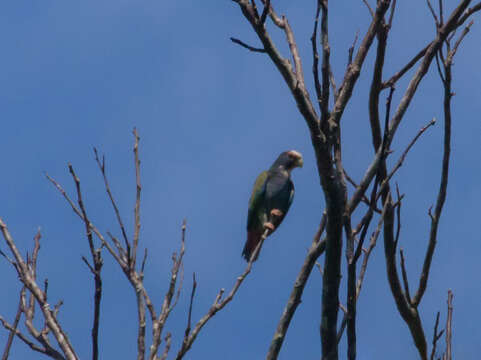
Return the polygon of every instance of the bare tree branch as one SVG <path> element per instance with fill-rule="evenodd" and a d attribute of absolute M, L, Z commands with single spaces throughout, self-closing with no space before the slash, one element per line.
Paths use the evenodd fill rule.
<path fill-rule="evenodd" d="M 369 4 L 367 0 L 363 0 L 363 2 L 366 6 L 371 16 L 372 19 L 374 16 L 374 12 Z"/>
<path fill-rule="evenodd" d="M 307 256 L 306 257 L 299 273 L 298 274 L 286 305 L 278 324 L 270 345 L 266 358 L 266 360 L 273 360 L 277 358 L 283 343 L 286 334 L 293 316 L 297 308 L 301 301 L 301 297 L 306 283 L 319 256 L 324 252 L 326 244 L 326 239 L 319 240 L 326 225 L 327 218 L 326 213 L 324 213 L 318 230 L 315 235 Z"/>
<path fill-rule="evenodd" d="M 458 26 L 461 26 L 470 16 L 476 12 L 481 10 L 481 2 L 478 2 L 478 3 L 465 11 L 463 15 L 459 20 L 458 22 Z"/>
<path fill-rule="evenodd" d="M 197 285 L 197 283 L 195 277 L 195 273 L 193 273 L 193 281 L 192 290 L 191 294 L 189 307 L 188 318 L 187 327 L 185 331 L 185 335 L 188 336 L 190 332 L 191 328 L 191 321 L 192 311 L 193 301 L 195 296 L 195 292 Z"/>
<path fill-rule="evenodd" d="M 152 344 L 150 348 L 149 360 L 155 360 L 162 336 L 162 332 L 166 322 L 173 308 L 171 304 L 175 293 L 179 271 L 182 266 L 185 249 L 186 220 L 184 219 L 182 224 L 181 233 L 181 246 L 178 257 L 174 252 L 172 258 L 173 262 L 169 286 L 163 301 L 160 314 L 157 319 L 153 319 L 153 335 Z"/>
<path fill-rule="evenodd" d="M 53 334 L 57 342 L 65 356 L 68 360 L 76 360 L 78 359 L 68 337 L 54 316 L 52 311 L 49 305 L 46 301 L 45 295 L 38 285 L 35 280 L 35 270 L 29 267 L 21 255 L 4 221 L 0 217 L 0 230 L 7 245 L 10 249 L 17 265 L 17 268 L 20 273 L 20 279 L 25 286 L 32 294 L 39 305 L 47 326 Z M 38 240 L 39 236 L 35 236 L 35 248 L 37 248 L 36 252 L 38 253 Z M 36 253 L 34 256 L 34 264 L 36 260 Z"/>
<path fill-rule="evenodd" d="M 132 268 L 135 269 L 137 249 L 139 240 L 140 230 L 140 197 L 141 193 L 140 172 L 140 163 L 138 151 L 139 141 L 139 137 L 136 128 L 134 128 L 133 133 L 135 140 L 133 152 L 134 152 L 135 165 L 136 183 L 136 199 L 134 211 L 134 226 L 133 247 L 131 263 Z"/>
<path fill-rule="evenodd" d="M 105 188 L 110 200 L 114 210 L 124 241 L 127 251 L 127 259 L 130 259 L 130 244 L 128 240 L 127 234 L 117 205 L 115 200 L 112 194 L 105 170 L 105 156 L 102 157 L 102 161 L 100 161 L 97 150 L 94 146 L 95 159 L 101 172 L 104 182 Z"/>
<path fill-rule="evenodd" d="M 239 39 L 233 37 L 229 37 L 232 42 L 237 44 L 253 52 L 265 53 L 266 51 L 265 49 L 253 47 L 245 43 Z"/>
<path fill-rule="evenodd" d="M 41 353 L 54 359 L 61 360 L 65 360 L 64 356 L 57 352 L 52 352 L 35 344 L 35 343 L 28 339 L 28 337 L 22 333 L 17 329 L 6 321 L 3 317 L 0 316 L 0 321 L 4 327 L 4 328 L 13 333 L 28 346 L 34 351 Z M 6 360 L 8 357 L 8 353 L 7 355 Z"/>
<path fill-rule="evenodd" d="M 317 48 L 317 33 L 319 17 L 321 8 L 321 4 L 322 0 L 317 0 L 317 5 L 313 31 L 310 41 L 311 39 L 313 58 L 313 64 L 312 68 L 314 81 L 317 100 L 321 113 L 322 111 L 322 93 L 319 76 L 319 71 L 318 66 L 319 60 L 319 56 Z"/>
<path fill-rule="evenodd" d="M 389 182 L 397 171 L 403 164 L 407 155 L 410 150 L 420 137 L 428 128 L 432 126 L 436 123 L 436 119 L 434 117 L 430 122 L 420 129 L 416 135 L 411 141 L 406 148 L 391 171 L 387 176 L 382 182 L 377 197 L 378 198 L 388 186 Z"/>
<path fill-rule="evenodd" d="M 93 242 L 92 233 L 92 229 L 90 221 L 87 215 L 85 207 L 83 202 L 80 184 L 80 180 L 76 174 L 71 164 L 68 164 L 69 171 L 75 183 L 79 207 L 82 213 L 82 218 L 85 224 L 86 234 L 92 259 L 93 263 L 93 268 L 88 262 L 85 257 L 82 257 L 85 263 L 86 263 L 94 277 L 94 312 L 93 323 L 91 332 L 92 342 L 92 359 L 97 360 L 99 355 L 99 341 L 98 343 L 100 320 L 100 307 L 102 295 L 102 282 L 101 273 L 103 262 L 100 249 L 96 249 Z M 97 156 L 97 152 L 95 151 L 97 161 L 100 167 L 100 163 Z M 102 173 L 103 171 L 105 162 L 101 167 Z M 118 211 L 114 205 L 117 215 Z M 108 184 L 106 181 L 106 187 L 108 188 Z M 108 191 L 110 196 L 111 196 L 110 191 Z M 119 222 L 121 223 L 120 217 Z"/>
<path fill-rule="evenodd" d="M 327 127 L 327 123 L 329 116 L 329 110 L 328 110 L 330 95 L 329 91 L 330 83 L 330 75 L 332 74 L 330 62 L 330 48 L 328 34 L 328 0 L 320 0 L 321 2 L 322 15 L 321 20 L 321 31 L 322 55 L 322 64 L 321 68 L 322 72 L 322 92 L 320 104 L 321 110 L 321 127 L 325 133 L 328 131 Z"/>
<path fill-rule="evenodd" d="M 370 211 L 366 214 L 366 219 L 361 220 L 361 223 L 364 223 L 363 227 L 363 231 L 360 238 L 356 252 L 352 261 L 355 263 L 359 257 L 362 250 L 364 254 L 363 260 L 357 281 L 355 289 L 355 298 L 353 299 L 348 296 L 348 301 L 352 301 L 355 303 L 359 297 L 367 268 L 369 258 L 371 254 L 377 243 L 377 240 L 379 236 L 384 219 L 386 209 L 386 205 L 384 205 L 383 210 L 376 229 L 371 236 L 369 246 L 366 250 L 362 248 L 362 244 L 367 233 L 368 228 L 370 220 L 374 212 Z M 343 333 L 345 329 L 350 316 L 349 311 L 345 312 L 342 320 L 341 325 L 337 333 L 337 342 L 339 343 L 342 337 Z"/>
<path fill-rule="evenodd" d="M 458 6 L 451 14 L 445 25 L 440 28 L 435 39 L 429 46 L 419 67 L 409 84 L 407 89 L 397 109 L 395 114 L 390 123 L 389 128 L 388 144 L 390 145 L 393 139 L 395 133 L 422 79 L 426 73 L 436 53 L 442 45 L 451 32 L 457 28 L 459 19 L 469 4 L 471 0 L 462 0 Z"/>
<path fill-rule="evenodd" d="M 264 25 L 266 18 L 270 10 L 270 0 L 266 0 L 265 3 L 264 7 L 260 20 L 260 24 L 263 25 Z"/>
<path fill-rule="evenodd" d="M 406 268 L 405 265 L 405 259 L 402 247 L 400 250 L 401 268 L 404 287 L 404 288 L 406 299 L 408 303 L 411 303 L 411 298 L 409 290 L 409 286 Z"/>
<path fill-rule="evenodd" d="M 439 28 L 441 25 L 441 23 L 438 18 L 434 9 L 431 4 L 430 0 L 426 0 L 428 7 L 432 15 L 435 22 L 436 28 Z"/>
<path fill-rule="evenodd" d="M 451 133 L 451 99 L 453 95 L 451 88 L 451 72 L 452 60 L 456 50 L 452 49 L 448 54 L 444 67 L 444 71 L 445 77 L 443 82 L 444 90 L 444 133 L 443 156 L 441 175 L 440 185 L 434 213 L 431 219 L 431 227 L 428 248 L 426 252 L 425 258 L 421 275 L 418 289 L 413 299 L 413 305 L 416 306 L 420 303 L 426 289 L 432 259 L 436 245 L 438 225 L 446 197 L 449 172 L 450 153 Z M 466 35 L 467 31 L 459 38 L 461 39 Z"/>
<path fill-rule="evenodd" d="M 453 294 L 451 290 L 448 290 L 448 297 L 447 302 L 448 312 L 446 324 L 446 351 L 445 355 L 444 360 L 452 360 L 452 343 L 451 345 L 452 339 L 452 319 L 453 307 L 452 303 L 453 299 Z"/>
<path fill-rule="evenodd" d="M 435 356 L 437 347 L 437 341 L 440 339 L 444 332 L 444 330 L 441 330 L 438 334 L 439 319 L 440 313 L 438 310 L 436 317 L 436 319 L 434 329 L 432 344 L 432 350 L 430 358 L 430 360 L 435 360 Z"/>
<path fill-rule="evenodd" d="M 10 349 L 12 345 L 14 337 L 17 332 L 17 327 L 22 313 L 21 298 L 20 296 L 20 298 L 18 308 L 13 324 L 11 326 L 10 334 L 9 334 L 4 350 L 2 357 L 2 360 L 7 360 L 9 355 Z M 0 318 L 5 328 L 6 323 Z"/>
<path fill-rule="evenodd" d="M 216 298 L 206 314 L 197 322 L 189 336 L 185 336 L 180 351 L 177 353 L 176 360 L 182 359 L 185 354 L 191 347 L 200 331 L 203 327 L 213 316 L 230 302 L 243 282 L 250 272 L 254 261 L 259 253 L 265 239 L 269 233 L 269 229 L 266 229 L 263 234 L 260 241 L 253 252 L 244 272 L 238 277 L 233 287 L 227 296 L 222 300 L 225 290 L 221 289 L 217 295 Z"/>
<path fill-rule="evenodd" d="M 396 73 L 389 79 L 383 82 L 382 85 L 382 89 L 384 89 L 388 88 L 392 86 L 406 73 L 421 59 L 422 59 L 431 45 L 433 43 L 430 43 L 427 45 L 414 56 L 403 68 Z"/>
<path fill-rule="evenodd" d="M 164 339 L 166 343 L 164 351 L 160 359 L 161 360 L 166 360 L 169 352 L 170 351 L 171 343 L 171 339 L 172 337 L 170 332 L 169 331 Z"/>

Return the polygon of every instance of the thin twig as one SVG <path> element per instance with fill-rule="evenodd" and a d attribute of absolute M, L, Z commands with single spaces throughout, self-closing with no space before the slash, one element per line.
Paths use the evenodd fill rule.
<path fill-rule="evenodd" d="M 440 25 L 443 25 L 444 24 L 443 9 L 443 0 L 438 0 L 439 10 Z"/>
<path fill-rule="evenodd" d="M 136 261 L 136 257 L 138 245 L 140 232 L 140 199 L 141 193 L 140 170 L 140 164 L 138 148 L 139 146 L 139 137 L 136 128 L 134 128 L 133 133 L 135 140 L 133 151 L 134 153 L 135 170 L 136 178 L 136 199 L 134 211 L 134 227 L 133 246 L 131 264 L 133 270 L 135 267 Z"/>
<path fill-rule="evenodd" d="M 407 273 L 405 265 L 405 259 L 403 249 L 401 248 L 400 250 L 401 266 L 403 282 L 405 291 L 405 295 L 408 302 L 409 303 L 411 303 L 411 298 L 409 289 L 409 285 L 408 280 Z"/>
<path fill-rule="evenodd" d="M 166 343 L 163 354 L 162 355 L 160 359 L 161 360 L 166 360 L 171 346 L 171 340 L 172 336 L 170 332 L 169 331 L 164 339 Z"/>
<path fill-rule="evenodd" d="M 459 19 L 458 24 L 458 26 L 461 26 L 470 16 L 476 12 L 481 10 L 481 2 L 478 2 L 477 4 L 471 7 L 464 12 L 463 16 Z"/>
<path fill-rule="evenodd" d="M 432 15 L 435 22 L 436 28 L 438 29 L 441 25 L 441 24 L 431 3 L 430 0 L 426 0 L 428 7 Z"/>
<path fill-rule="evenodd" d="M 470 30 L 470 29 L 474 22 L 472 19 L 469 24 L 466 26 L 456 42 L 452 50 L 448 56 L 449 57 L 452 59 L 456 53 L 458 48 L 460 44 L 464 38 L 468 33 Z"/>
<path fill-rule="evenodd" d="M 432 342 L 432 350 L 430 358 L 430 360 L 435 360 L 435 357 L 437 346 L 438 339 L 439 340 L 444 332 L 444 330 L 441 330 L 438 334 L 438 330 L 440 313 L 438 310 L 436 317 Z"/>
<path fill-rule="evenodd" d="M 367 0 L 363 0 L 363 2 L 366 6 L 367 7 L 369 12 L 371 16 L 372 19 L 374 16 L 374 12 L 373 10 L 369 4 Z"/>
<path fill-rule="evenodd" d="M 404 75 L 422 58 L 423 58 L 429 48 L 432 44 L 433 43 L 429 43 L 412 58 L 403 68 L 396 73 L 389 79 L 383 82 L 381 88 L 383 89 L 388 88 L 392 86 Z"/>
<path fill-rule="evenodd" d="M 322 54 L 322 63 L 321 67 L 322 77 L 322 92 L 320 104 L 321 110 L 321 127 L 325 133 L 327 130 L 327 122 L 329 117 L 329 113 L 330 85 L 330 76 L 331 72 L 330 57 L 330 49 L 328 33 L 328 0 L 320 0 L 322 13 L 321 20 L 321 32 Z"/>
<path fill-rule="evenodd" d="M 453 303 L 452 305 L 453 298 L 453 294 L 451 290 L 448 290 L 448 294 L 447 305 L 448 311 L 446 325 L 446 349 L 445 360 L 452 360 L 452 325 Z"/>
<path fill-rule="evenodd" d="M 360 30 L 356 31 L 355 37 L 352 44 L 351 45 L 348 50 L 348 56 L 347 67 L 349 67 L 352 63 L 353 55 L 356 44 L 358 40 L 359 35 L 359 31 Z"/>
<path fill-rule="evenodd" d="M 85 225 L 86 234 L 92 259 L 93 263 L 93 268 L 89 263 L 85 257 L 82 257 L 83 261 L 86 263 L 94 277 L 94 312 L 93 323 L 91 332 L 92 342 L 92 359 L 97 360 L 99 355 L 99 346 L 98 342 L 100 321 L 100 313 L 102 293 L 102 286 L 101 271 L 103 264 L 103 262 L 100 249 L 96 249 L 94 246 L 92 234 L 92 227 L 83 202 L 79 178 L 76 174 L 71 163 L 68 166 L 76 187 L 79 207 L 82 213 L 82 217 Z M 104 163 L 101 168 L 101 169 L 104 174 Z M 100 167 L 96 151 L 95 152 L 97 160 Z M 106 185 L 108 189 L 108 184 L 106 181 Z M 111 196 L 110 191 L 108 191 L 110 196 Z"/>
<path fill-rule="evenodd" d="M 10 249 L 15 259 L 20 275 L 20 279 L 33 296 L 43 314 L 46 324 L 53 334 L 57 342 L 65 356 L 68 360 L 76 360 L 78 359 L 68 337 L 57 320 L 54 316 L 45 298 L 45 295 L 38 285 L 35 280 L 35 270 L 33 266 L 29 267 L 21 255 L 4 221 L 0 217 L 0 230 L 7 245 Z M 35 235 L 35 246 L 33 260 L 33 264 L 35 264 L 39 247 L 38 242 L 39 236 L 38 232 L 36 237 Z M 49 345 L 45 341 L 43 345 Z"/>
<path fill-rule="evenodd" d="M 443 65 L 445 77 L 443 84 L 444 90 L 444 99 L 443 103 L 444 115 L 444 132 L 443 155 L 440 184 L 434 212 L 431 218 L 431 226 L 428 247 L 426 252 L 418 288 L 413 298 L 413 305 L 417 306 L 420 302 L 426 290 L 432 259 L 436 245 L 437 239 L 437 231 L 440 218 L 446 198 L 449 173 L 449 169 L 451 146 L 451 101 L 452 97 L 451 84 L 451 75 L 452 57 L 454 53 L 450 51 L 446 60 Z"/>
<path fill-rule="evenodd" d="M 261 25 L 264 25 L 265 22 L 268 14 L 270 10 L 270 0 L 266 0 L 263 11 L 261 15 L 260 22 Z"/>
<path fill-rule="evenodd" d="M 320 239 L 326 225 L 327 219 L 327 215 L 324 211 L 319 228 L 314 237 L 312 244 L 301 268 L 297 276 L 286 305 L 278 324 L 270 345 L 266 360 L 273 360 L 277 359 L 291 321 L 296 310 L 301 301 L 301 297 L 306 283 L 319 256 L 325 251 L 326 243 L 326 239 Z"/>
<path fill-rule="evenodd" d="M 253 47 L 245 43 L 239 39 L 233 37 L 229 37 L 232 42 L 237 44 L 253 52 L 264 53 L 266 53 L 266 50 L 262 48 L 259 48 Z"/>
<path fill-rule="evenodd" d="M 313 64 L 312 68 L 316 94 L 319 107 L 319 109 L 322 113 L 322 93 L 319 76 L 319 56 L 317 48 L 317 31 L 321 6 L 321 0 L 317 0 L 317 5 L 313 31 L 311 38 L 312 51 L 313 55 Z"/>
<path fill-rule="evenodd" d="M 114 198 L 112 194 L 106 173 L 105 168 L 105 156 L 102 157 L 102 161 L 100 161 L 97 150 L 98 149 L 94 148 L 95 159 L 102 174 L 106 191 L 108 195 L 114 210 L 125 244 L 127 251 L 127 259 L 130 260 L 130 245 L 124 225 L 118 207 Z"/>
<path fill-rule="evenodd" d="M 387 203 L 384 205 L 382 213 L 375 230 L 371 236 L 369 246 L 367 249 L 363 250 L 364 254 L 363 261 L 361 267 L 356 285 L 356 302 L 359 297 L 367 268 L 370 256 L 377 243 L 377 240 L 379 236 L 384 219 L 386 207 Z M 348 313 L 345 313 L 338 331 L 337 336 L 337 343 L 339 343 L 342 337 L 344 331 L 346 327 L 348 319 Z M 362 235 L 360 236 L 362 240 L 365 236 L 367 231 L 367 226 L 364 226 Z M 358 249 L 360 253 L 362 247 L 358 245 Z M 356 250 L 355 259 L 359 256 Z M 372 211 L 368 212 L 370 213 L 372 218 Z"/>
<path fill-rule="evenodd" d="M 10 333 L 2 356 L 2 360 L 7 360 L 9 355 L 10 349 L 12 345 L 14 337 L 16 333 L 18 324 L 19 323 L 22 312 L 21 300 L 21 296 L 19 302 L 19 303 L 16 315 L 14 319 L 14 321 L 11 327 Z M 22 291 L 24 291 L 23 288 Z"/>
<path fill-rule="evenodd" d="M 393 0 L 391 6 L 391 10 L 388 22 L 388 24 L 389 30 L 392 26 L 392 24 L 395 11 L 396 7 L 396 0 Z"/>
<path fill-rule="evenodd" d="M 188 324 L 185 333 L 185 335 L 189 335 L 191 328 L 191 319 L 193 303 L 194 298 L 195 294 L 195 289 L 196 291 L 197 284 L 195 276 L 195 271 L 193 274 L 193 282 L 191 295 L 190 300 L 188 316 Z"/>
<path fill-rule="evenodd" d="M 203 327 L 214 315 L 228 304 L 233 298 L 241 285 L 250 272 L 253 264 L 262 246 L 265 239 L 269 233 L 269 229 L 266 229 L 263 234 L 260 241 L 253 252 L 244 272 L 238 277 L 233 287 L 226 297 L 222 300 L 225 290 L 221 289 L 217 295 L 212 305 L 207 312 L 196 324 L 189 335 L 184 338 L 181 348 L 177 354 L 176 359 L 178 360 L 182 358 L 192 345 L 200 331 Z"/>
<path fill-rule="evenodd" d="M 181 279 L 178 288 L 176 300 L 174 300 L 174 304 L 171 303 L 174 296 L 178 278 L 179 271 L 183 266 L 183 260 L 185 249 L 186 220 L 184 219 L 182 223 L 181 232 L 181 245 L 179 255 L 175 253 L 172 256 L 173 263 L 171 273 L 169 285 L 167 292 L 164 298 L 159 316 L 152 320 L 153 324 L 152 335 L 152 344 L 150 348 L 149 360 L 155 360 L 161 340 L 163 328 L 171 312 L 175 306 L 179 298 L 182 285 L 183 274 L 181 274 Z"/>
<path fill-rule="evenodd" d="M 410 150 L 420 137 L 428 128 L 432 126 L 436 123 L 436 119 L 434 117 L 429 123 L 422 127 L 408 145 L 398 160 L 394 167 L 388 175 L 382 182 L 378 193 L 377 198 L 379 198 L 389 182 L 399 168 L 402 166 L 407 155 Z"/>

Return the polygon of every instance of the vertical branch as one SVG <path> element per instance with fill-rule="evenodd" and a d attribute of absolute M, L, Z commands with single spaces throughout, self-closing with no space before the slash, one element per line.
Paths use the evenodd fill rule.
<path fill-rule="evenodd" d="M 193 282 L 191 295 L 190 300 L 188 315 L 188 320 L 187 327 L 185 331 L 185 335 L 188 336 L 190 332 L 191 328 L 191 320 L 193 303 L 195 295 L 197 284 L 195 276 L 195 273 L 193 273 Z"/>
<path fill-rule="evenodd" d="M 444 89 L 444 100 L 443 104 L 444 116 L 444 132 L 443 155 L 441 175 L 440 185 L 434 212 L 431 217 L 431 225 L 428 248 L 426 253 L 418 289 L 413 299 L 413 304 L 419 304 L 426 290 L 430 267 L 437 240 L 437 236 L 438 226 L 443 207 L 446 197 L 449 172 L 450 153 L 451 133 L 451 100 L 453 95 L 451 89 L 452 73 L 451 69 L 453 57 L 455 53 L 455 48 L 449 52 L 444 64 L 444 77 L 443 81 Z M 461 39 L 465 35 L 461 35 Z"/>
<path fill-rule="evenodd" d="M 453 294 L 451 290 L 449 290 L 448 293 L 448 297 L 447 302 L 448 312 L 446 326 L 446 349 L 445 358 L 442 360 L 452 360 L 452 344 L 451 346 L 452 338 L 452 319 L 453 307 L 452 302 L 453 298 Z"/>
<path fill-rule="evenodd" d="M 140 162 L 138 152 L 139 141 L 139 137 L 136 128 L 134 128 L 133 133 L 135 140 L 133 152 L 134 152 L 135 165 L 136 181 L 136 200 L 134 212 L 134 226 L 135 226 L 133 242 L 133 249 L 131 263 L 132 261 L 132 269 L 135 269 L 136 257 L 139 238 L 140 232 L 140 197 L 141 193 L 140 170 Z"/>
<path fill-rule="evenodd" d="M 106 175 L 105 166 L 105 157 L 102 158 L 102 161 L 99 159 L 97 150 L 98 149 L 94 148 L 95 159 L 102 174 L 106 191 L 108 195 L 112 205 L 123 237 L 127 252 L 127 260 L 130 261 L 131 252 L 130 245 L 122 219 L 120 215 L 120 212 L 117 206 L 111 191 L 109 183 Z"/>
<path fill-rule="evenodd" d="M 379 114 L 379 99 L 382 86 L 382 75 L 384 64 L 385 54 L 389 29 L 383 20 L 381 25 L 377 33 L 377 37 L 378 43 L 375 63 L 373 72 L 373 76 L 370 89 L 369 100 L 369 115 L 372 137 L 373 145 L 376 152 L 381 145 L 382 140 L 381 125 Z"/>
<path fill-rule="evenodd" d="M 270 10 L 270 0 L 266 0 L 265 3 L 263 11 L 261 15 L 260 22 L 263 26 L 265 22 L 268 14 Z"/>
<path fill-rule="evenodd" d="M 20 297 L 19 304 L 15 318 L 6 343 L 4 351 L 2 356 L 2 360 L 7 360 L 9 355 L 10 349 L 12 345 L 17 329 L 18 324 L 20 320 L 22 312 L 22 310 L 21 295 Z M 22 291 L 23 293 L 24 289 L 23 287 Z"/>
<path fill-rule="evenodd" d="M 439 333 L 438 330 L 440 313 L 438 310 L 436 317 L 436 319 L 434 329 L 432 344 L 432 350 L 430 358 L 430 360 L 435 360 L 435 356 L 437 347 L 437 343 L 444 331 L 445 330 L 441 330 Z"/>
<path fill-rule="evenodd" d="M 289 298 L 281 317 L 270 345 L 266 360 L 272 360 L 277 359 L 279 353 L 292 318 L 297 308 L 301 301 L 301 298 L 305 285 L 315 263 L 319 256 L 325 251 L 326 239 L 321 240 L 321 236 L 325 229 L 327 220 L 327 213 L 324 211 L 317 231 L 313 239 L 311 247 L 304 263 L 296 279 Z"/>
<path fill-rule="evenodd" d="M 319 236 L 316 241 L 313 242 L 306 258 L 296 279 L 287 303 L 278 324 L 274 335 L 271 341 L 266 360 L 273 360 L 277 359 L 291 321 L 294 314 L 298 306 L 301 302 L 301 298 L 305 285 L 318 258 L 324 252 L 326 244 L 326 239 L 318 240 L 322 231 L 318 232 Z"/>
<path fill-rule="evenodd" d="M 328 0 L 320 0 L 321 2 L 322 15 L 321 18 L 321 29 L 322 57 L 322 97 L 320 105 L 321 105 L 321 129 L 325 130 L 327 122 L 329 115 L 329 110 L 328 110 L 330 94 L 329 91 L 329 82 L 331 70 L 330 65 L 330 49 L 328 35 Z"/>
<path fill-rule="evenodd" d="M 317 0 L 317 4 L 313 33 L 311 37 L 312 50 L 313 56 L 313 64 L 312 68 L 314 81 L 317 100 L 321 113 L 322 111 L 322 92 L 319 77 L 319 56 L 317 48 L 317 33 L 319 17 L 321 8 L 321 4 L 322 0 Z"/>
<path fill-rule="evenodd" d="M 102 281 L 100 273 L 103 263 L 101 255 L 100 249 L 96 249 L 94 255 L 94 271 L 95 269 L 94 278 L 95 283 L 94 306 L 94 316 L 92 332 L 92 344 L 93 352 L 92 359 L 97 360 L 99 356 L 99 346 L 98 339 L 99 335 L 100 317 L 100 306 L 102 295 Z"/>
<path fill-rule="evenodd" d="M 349 221 L 349 226 L 345 228 L 348 245 L 351 249 L 347 253 L 348 284 L 347 285 L 348 289 L 347 300 L 347 333 L 348 343 L 347 358 L 350 360 L 356 360 L 356 261 L 354 257 L 354 235 L 350 225 L 350 218 Z"/>
<path fill-rule="evenodd" d="M 172 257 L 173 262 L 169 286 L 163 301 L 160 314 L 159 314 L 158 318 L 152 320 L 153 323 L 152 328 L 152 344 L 150 347 L 150 351 L 149 360 L 155 360 L 161 340 L 163 328 L 172 310 L 175 306 L 179 296 L 179 292 L 182 285 L 182 274 L 181 277 L 181 282 L 178 288 L 177 295 L 177 299 L 172 305 L 172 300 L 174 296 L 177 283 L 179 270 L 183 267 L 183 259 L 185 251 L 186 220 L 184 218 L 181 229 L 181 244 L 179 254 L 174 253 Z"/>
<path fill-rule="evenodd" d="M 385 14 L 389 8 L 391 1 L 389 0 L 380 0 L 369 28 L 363 39 L 361 44 L 352 64 L 351 64 L 346 72 L 344 79 L 340 87 L 339 94 L 329 118 L 329 125 L 331 128 L 337 126 L 341 118 L 345 108 L 352 94 L 352 92 L 359 76 L 361 69 L 365 59 L 379 28 L 382 24 Z"/>
<path fill-rule="evenodd" d="M 145 338 L 146 324 L 145 307 L 143 294 L 140 282 L 135 288 L 136 294 L 137 311 L 138 321 L 137 347 L 138 352 L 137 355 L 137 360 L 144 360 L 145 356 Z"/>
<path fill-rule="evenodd" d="M 100 307 L 102 295 L 102 284 L 101 271 L 103 264 L 103 260 L 101 256 L 101 250 L 95 248 L 92 235 L 92 227 L 83 202 L 79 178 L 76 174 L 71 164 L 68 164 L 69 171 L 75 183 L 76 187 L 79 207 L 82 214 L 82 218 L 85 225 L 86 234 L 92 259 L 93 263 L 92 267 L 84 256 L 83 259 L 94 277 L 94 315 L 91 333 L 92 341 L 92 360 L 98 360 L 99 350 L 98 342 L 100 321 Z"/>

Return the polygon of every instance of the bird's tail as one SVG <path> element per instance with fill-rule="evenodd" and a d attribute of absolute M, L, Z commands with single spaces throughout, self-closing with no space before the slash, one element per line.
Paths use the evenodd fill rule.
<path fill-rule="evenodd" d="M 251 257 L 262 237 L 262 233 L 257 231 L 248 231 L 247 236 L 247 240 L 244 247 L 242 254 L 242 255 L 248 263 L 249 262 Z M 254 259 L 254 261 L 256 261 L 259 254 L 259 251 Z"/>

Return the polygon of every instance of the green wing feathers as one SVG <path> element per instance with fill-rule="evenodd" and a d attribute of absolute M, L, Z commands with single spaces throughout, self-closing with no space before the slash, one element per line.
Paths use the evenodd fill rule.
<path fill-rule="evenodd" d="M 252 254 L 261 238 L 263 230 L 263 223 L 266 221 L 265 216 L 266 212 L 265 205 L 265 189 L 268 176 L 268 172 L 264 170 L 257 178 L 249 201 L 247 225 L 248 236 L 242 254 L 246 261 L 250 260 Z"/>
<path fill-rule="evenodd" d="M 268 176 L 268 171 L 263 171 L 257 178 L 249 201 L 248 212 L 247 230 L 253 230 L 259 227 L 262 229 L 262 223 L 259 218 L 262 216 L 265 211 L 263 208 L 264 203 L 265 187 Z"/>
<path fill-rule="evenodd" d="M 268 175 L 268 171 L 263 171 L 257 178 L 255 182 L 249 203 L 249 210 L 256 205 L 259 200 L 263 195 L 265 191 L 265 185 Z"/>

